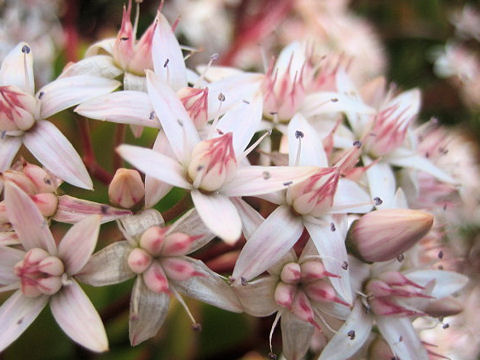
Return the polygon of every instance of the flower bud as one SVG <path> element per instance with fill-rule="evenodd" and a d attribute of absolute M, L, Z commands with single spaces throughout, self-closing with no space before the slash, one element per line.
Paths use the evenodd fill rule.
<path fill-rule="evenodd" d="M 176 232 L 166 236 L 162 250 L 162 255 L 167 256 L 176 256 L 183 255 L 187 254 L 193 242 L 199 238 L 198 236 L 190 236 L 186 234 L 178 232 Z"/>
<path fill-rule="evenodd" d="M 295 296 L 296 291 L 296 287 L 297 286 L 288 284 L 281 282 L 279 282 L 275 289 L 274 294 L 274 298 L 275 302 L 279 305 L 287 308 L 291 307 L 292 304 Z"/>
<path fill-rule="evenodd" d="M 30 178 L 20 171 L 12 170 L 8 170 L 3 173 L 3 177 L 4 181 L 10 181 L 22 189 L 26 193 L 29 195 L 37 194 L 37 188 Z"/>
<path fill-rule="evenodd" d="M 435 317 L 442 317 L 453 316 L 458 314 L 462 312 L 464 308 L 462 304 L 454 298 L 452 296 L 440 299 L 430 302 L 425 309 L 425 312 L 429 315 Z"/>
<path fill-rule="evenodd" d="M 143 274 L 143 279 L 146 286 L 152 291 L 156 293 L 160 293 L 167 292 L 169 288 L 168 280 L 166 276 L 164 271 L 161 266 L 158 262 L 154 261 L 151 265 Z"/>
<path fill-rule="evenodd" d="M 157 226 L 152 226 L 143 233 L 140 239 L 139 245 L 151 255 L 156 256 L 160 254 L 162 250 L 164 243 L 165 238 L 165 234 L 168 229 L 169 228 L 165 228 Z"/>
<path fill-rule="evenodd" d="M 35 122 L 35 119 L 33 115 L 36 105 L 36 99 L 31 95 L 14 86 L 0 86 L 0 131 L 4 131 L 27 130 L 32 127 Z"/>
<path fill-rule="evenodd" d="M 377 262 L 390 260 L 398 256 L 410 248 L 419 240 L 428 233 L 432 226 L 434 218 L 431 214 L 417 210 L 403 209 L 383 209 L 368 213 L 352 224 L 347 237 L 347 246 L 349 250 L 361 260 L 367 262 Z"/>
<path fill-rule="evenodd" d="M 186 87 L 179 90 L 177 94 L 194 123 L 197 129 L 201 128 L 207 123 L 208 119 L 208 88 L 201 89 L 195 88 Z"/>
<path fill-rule="evenodd" d="M 23 169 L 23 173 L 35 184 L 36 188 L 36 192 L 41 193 L 52 193 L 56 191 L 57 185 L 57 181 L 49 173 L 39 166 L 33 164 L 27 163 Z"/>
<path fill-rule="evenodd" d="M 58 204 L 58 198 L 55 194 L 51 193 L 42 193 L 40 194 L 36 194 L 31 197 L 34 202 L 37 206 L 43 216 L 48 217 L 52 216 L 56 213 Z"/>
<path fill-rule="evenodd" d="M 133 73 L 139 75 L 144 76 L 146 69 L 153 69 L 152 52 L 152 47 L 155 28 L 155 23 L 152 23 L 142 36 L 139 41 L 135 44 L 133 57 L 128 65 L 128 70 Z"/>
<path fill-rule="evenodd" d="M 152 257 L 144 250 L 140 248 L 134 248 L 130 253 L 128 257 L 127 263 L 130 268 L 134 273 L 139 274 L 143 273 L 150 265 L 152 261 Z"/>
<path fill-rule="evenodd" d="M 63 274 L 65 270 L 63 262 L 57 257 L 55 256 L 49 256 L 40 261 L 39 266 L 39 270 L 44 273 L 47 274 L 54 276 L 59 276 Z"/>
<path fill-rule="evenodd" d="M 169 257 L 161 260 L 161 264 L 165 272 L 169 279 L 179 281 L 183 281 L 188 279 L 194 276 L 200 276 L 204 274 L 196 271 L 193 265 L 185 260 L 181 258 L 175 257 Z"/>
<path fill-rule="evenodd" d="M 43 294 L 50 295 L 57 293 L 61 288 L 63 286 L 61 277 L 55 276 L 48 276 L 50 277 L 41 278 L 36 281 L 38 281 L 37 286 Z"/>
<path fill-rule="evenodd" d="M 293 262 L 285 264 L 281 270 L 280 279 L 282 282 L 292 284 L 297 283 L 300 279 L 302 274 L 301 273 L 301 269 L 299 264 L 294 262 Z"/>
<path fill-rule="evenodd" d="M 236 168 L 236 162 L 233 144 L 232 133 L 228 133 L 218 137 L 203 141 L 197 144 L 193 150 L 192 159 L 188 167 L 188 174 L 192 180 L 194 187 L 207 191 L 215 191 L 222 187 L 224 183 L 232 177 Z"/>
<path fill-rule="evenodd" d="M 140 175 L 136 170 L 120 168 L 116 172 L 109 186 L 108 191 L 110 202 L 124 208 L 130 208 L 142 200 L 145 194 L 145 187 Z"/>
<path fill-rule="evenodd" d="M 131 0 L 130 0 L 127 8 L 124 6 L 123 10 L 122 23 L 116 39 L 113 46 L 113 57 L 118 66 L 123 69 L 126 70 L 134 54 L 134 40 L 133 27 L 130 19 L 131 15 Z"/>

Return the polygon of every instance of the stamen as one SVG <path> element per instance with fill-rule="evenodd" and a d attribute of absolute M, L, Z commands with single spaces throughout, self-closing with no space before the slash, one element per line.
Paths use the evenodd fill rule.
<path fill-rule="evenodd" d="M 219 104 L 214 120 L 213 120 L 207 135 L 208 140 L 209 139 L 213 137 L 213 134 L 216 129 L 217 131 L 216 127 L 219 121 L 220 116 L 221 112 L 222 105 L 225 100 L 225 96 L 224 94 L 220 92 L 218 96 Z"/>
<path fill-rule="evenodd" d="M 134 41 L 136 38 L 137 30 L 138 26 L 140 11 L 140 2 L 143 0 L 135 0 L 136 4 L 135 17 L 133 28 L 133 35 Z"/>
<path fill-rule="evenodd" d="M 318 310 L 314 309 L 315 314 L 321 321 L 329 331 L 330 331 L 334 334 L 337 334 L 338 332 L 330 326 L 326 320 Z"/>
<path fill-rule="evenodd" d="M 242 155 L 239 159 L 239 161 L 244 158 L 245 158 L 262 142 L 265 137 L 270 136 L 272 132 L 271 130 L 266 130 L 264 134 L 262 134 L 258 140 L 253 143 L 255 144 L 253 144 L 244 151 Z"/>
<path fill-rule="evenodd" d="M 210 59 L 207 65 L 203 71 L 200 75 L 200 76 L 197 80 L 194 85 L 195 88 L 198 88 L 200 86 L 200 82 L 205 80 L 206 75 L 215 61 L 217 61 L 219 57 L 219 53 L 215 53 L 210 56 Z"/>
<path fill-rule="evenodd" d="M 21 50 L 24 55 L 24 65 L 25 83 L 25 88 L 28 89 L 29 89 L 31 84 L 30 83 L 28 70 L 27 61 L 27 54 L 31 53 L 30 52 L 30 47 L 26 45 L 24 45 Z"/>
<path fill-rule="evenodd" d="M 298 143 L 296 155 L 294 166 L 298 166 L 299 164 L 301 151 L 301 147 L 302 141 L 301 141 L 304 136 L 303 132 L 296 130 L 295 132 L 295 136 L 297 140 L 298 138 Z"/>
<path fill-rule="evenodd" d="M 192 325 L 194 329 L 197 328 L 201 328 L 201 326 L 195 319 L 193 315 L 190 310 L 186 304 L 184 300 L 178 292 L 172 287 L 171 290 L 172 292 L 179 302 L 184 308 L 187 313 L 187 314 L 192 322 Z"/>
<path fill-rule="evenodd" d="M 270 352 L 273 353 L 272 342 L 273 333 L 277 324 L 280 319 L 281 315 L 281 314 L 280 310 L 276 315 L 270 331 L 269 336 L 269 344 Z"/>

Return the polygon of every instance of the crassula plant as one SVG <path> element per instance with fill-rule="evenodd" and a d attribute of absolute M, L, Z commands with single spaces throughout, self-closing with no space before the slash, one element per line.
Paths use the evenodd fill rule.
<path fill-rule="evenodd" d="M 422 331 L 430 326 L 446 327 L 443 318 L 463 311 L 455 298 L 469 280 L 454 267 L 440 270 L 426 253 L 439 247 L 443 226 L 436 218 L 435 200 L 456 197 L 459 184 L 454 175 L 425 156 L 416 123 L 421 107 L 420 89 L 403 91 L 387 85 L 383 77 L 357 84 L 350 76 L 348 61 L 340 60 L 332 67 L 334 53 L 319 56 L 307 42 L 296 41 L 277 53 L 265 72 L 248 72 L 244 69 L 215 65 L 215 55 L 208 65 L 189 70 L 184 60 L 194 49 L 181 46 L 161 8 L 141 39 L 136 40 L 139 14 L 132 26 L 130 1 L 123 11 L 121 27 L 116 37 L 102 40 L 90 46 L 84 59 L 68 64 L 57 79 L 35 91 L 32 66 L 36 55 L 27 43 L 20 43 L 4 58 L 0 70 L 0 292 L 13 292 L 0 307 L 0 352 L 17 340 L 48 303 L 60 328 L 76 343 L 92 352 L 105 352 L 109 347 L 103 321 L 79 284 L 103 287 L 134 280 L 122 288 L 131 299 L 115 307 L 117 314 L 125 314 L 131 347 L 158 340 L 161 327 L 173 327 L 168 317 L 171 302 L 182 304 L 196 329 L 200 329 L 197 301 L 248 317 L 272 317 L 263 343 L 255 350 L 273 357 L 281 353 L 287 359 L 377 359 L 426 360 L 438 356 L 433 343 L 422 340 Z M 114 148 L 101 150 L 112 155 L 113 170 L 94 155 L 87 119 L 78 119 L 83 148 L 76 150 L 66 135 L 49 120 L 56 114 L 73 106 L 75 116 L 114 123 L 117 130 Z M 17 154 L 23 143 L 38 163 L 31 163 Z M 88 200 L 63 182 L 94 191 Z M 436 197 L 419 209 L 418 203 L 426 195 Z M 73 224 L 62 236 L 59 223 Z M 131 126 L 134 137 L 126 136 L 125 123 Z M 144 127 L 151 138 L 151 143 L 141 137 Z M 97 201 L 109 198 L 111 205 Z"/>

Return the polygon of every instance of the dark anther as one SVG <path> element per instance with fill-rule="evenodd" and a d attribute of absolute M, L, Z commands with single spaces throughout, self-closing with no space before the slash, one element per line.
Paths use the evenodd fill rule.
<path fill-rule="evenodd" d="M 24 318 L 23 317 L 21 318 L 17 321 L 17 325 L 21 325 L 23 322 Z"/>
<path fill-rule="evenodd" d="M 332 223 L 334 222 L 330 223 L 330 229 L 332 232 L 336 231 L 336 228 L 334 223 Z"/>
<path fill-rule="evenodd" d="M 268 358 L 274 360 L 275 360 L 279 357 L 277 355 L 271 352 L 268 354 Z"/>
<path fill-rule="evenodd" d="M 401 342 L 403 342 L 403 336 L 400 336 L 398 341 Z"/>
<path fill-rule="evenodd" d="M 448 329 L 450 325 L 447 323 L 446 323 L 442 325 L 443 330 L 444 329 Z"/>
<path fill-rule="evenodd" d="M 248 283 L 247 279 L 243 277 L 241 277 L 241 284 L 242 286 L 246 286 Z"/>
<path fill-rule="evenodd" d="M 354 146 L 358 148 L 360 148 L 362 145 L 361 141 L 357 140 L 353 142 L 353 146 Z"/>
<path fill-rule="evenodd" d="M 192 329 L 197 332 L 200 332 L 202 329 L 202 327 L 200 323 L 195 323 L 192 325 Z"/>
<path fill-rule="evenodd" d="M 250 104 L 250 102 L 246 100 L 242 100 L 242 102 L 246 104 Z"/>
<path fill-rule="evenodd" d="M 295 134 L 296 139 L 302 138 L 304 137 L 304 133 L 301 131 L 297 130 L 296 129 Z"/>
<path fill-rule="evenodd" d="M 102 214 L 107 214 L 108 212 L 108 206 L 104 205 L 102 205 L 100 209 Z"/>
<path fill-rule="evenodd" d="M 129 37 L 121 37 L 120 40 L 125 41 L 129 40 Z"/>
<path fill-rule="evenodd" d="M 30 53 L 30 47 L 28 45 L 24 45 L 21 50 L 23 52 L 21 53 L 28 54 Z"/>
<path fill-rule="evenodd" d="M 279 113 L 277 112 L 270 112 L 269 114 L 273 116 L 277 115 Z"/>
<path fill-rule="evenodd" d="M 177 119 L 177 123 L 181 126 L 183 127 L 184 126 L 183 121 L 182 121 L 179 119 Z"/>
<path fill-rule="evenodd" d="M 42 91 L 38 94 L 38 98 L 41 99 L 42 99 L 42 98 L 44 94 L 44 92 Z"/>
<path fill-rule="evenodd" d="M 219 56 L 219 54 L 217 53 L 215 53 L 211 55 L 210 58 L 213 62 L 214 61 L 218 60 Z"/>
<path fill-rule="evenodd" d="M 286 181 L 288 182 L 284 182 L 283 185 L 285 186 L 289 186 L 294 182 L 292 181 Z"/>
<path fill-rule="evenodd" d="M 199 167 L 198 165 L 196 169 L 198 173 L 200 171 L 205 167 L 203 165 L 199 165 Z"/>
<path fill-rule="evenodd" d="M 44 178 L 44 183 L 48 185 L 51 185 L 51 180 L 48 178 Z"/>
<path fill-rule="evenodd" d="M 443 255 L 443 251 L 439 251 L 438 256 L 439 259 L 442 259 L 444 254 Z"/>
<path fill-rule="evenodd" d="M 342 267 L 343 270 L 348 270 L 348 262 L 346 261 L 344 261 L 341 267 Z"/>
<path fill-rule="evenodd" d="M 217 133 L 220 135 L 224 135 L 224 132 L 220 129 L 216 129 Z"/>
<path fill-rule="evenodd" d="M 153 120 L 155 116 L 155 114 L 153 110 L 151 113 L 150 111 L 149 118 L 151 120 Z"/>
<path fill-rule="evenodd" d="M 333 98 L 332 97 L 331 102 L 338 102 L 339 101 L 338 98 Z"/>
<path fill-rule="evenodd" d="M 397 256 L 397 261 L 402 262 L 404 259 L 404 254 L 401 254 Z"/>
<path fill-rule="evenodd" d="M 218 95 L 218 99 L 220 102 L 224 102 L 225 100 L 226 99 L 224 94 L 223 93 L 219 93 Z"/>
<path fill-rule="evenodd" d="M 350 330 L 347 334 L 350 339 L 350 340 L 354 340 L 355 338 L 355 332 L 354 330 Z"/>
<path fill-rule="evenodd" d="M 375 206 L 378 206 L 382 204 L 383 202 L 383 200 L 378 197 L 376 197 L 373 199 Z"/>
<path fill-rule="evenodd" d="M 265 171 L 262 173 L 263 179 L 268 180 L 271 176 L 270 172 L 266 171 Z"/>

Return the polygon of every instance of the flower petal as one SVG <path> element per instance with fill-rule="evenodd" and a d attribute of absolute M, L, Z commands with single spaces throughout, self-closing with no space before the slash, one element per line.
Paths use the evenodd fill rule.
<path fill-rule="evenodd" d="M 41 214 L 38 208 L 30 197 L 14 183 L 8 181 L 5 185 L 5 200 L 7 215 L 12 225 L 20 239 L 25 250 L 29 250 L 33 248 L 40 248 L 46 250 L 50 255 L 55 255 L 57 252 L 55 241 L 50 231 L 48 222 Z"/>
<path fill-rule="evenodd" d="M 108 350 L 108 342 L 105 329 L 99 315 L 90 301 L 77 282 L 71 279 L 71 283 L 65 286 L 55 295 L 51 297 L 50 306 L 53 315 L 58 324 L 67 335 L 74 341 L 92 351 L 99 352 L 103 352 Z"/>
<path fill-rule="evenodd" d="M 68 64 L 61 73 L 59 77 L 60 78 L 82 75 L 87 75 L 103 77 L 109 79 L 113 79 L 122 74 L 122 70 L 116 66 L 112 57 L 105 55 L 98 55 L 96 56 L 87 57 L 75 63 Z"/>
<path fill-rule="evenodd" d="M 189 262 L 194 268 L 198 275 L 192 277 L 183 281 L 175 281 L 174 285 L 177 290 L 187 296 L 215 306 L 219 308 L 233 312 L 242 312 L 243 308 L 233 290 L 231 286 L 227 283 L 226 279 L 212 271 L 201 261 L 188 257 L 182 257 L 183 260 Z"/>
<path fill-rule="evenodd" d="M 291 214 L 289 207 L 285 206 L 280 206 L 272 213 L 265 220 L 252 235 L 243 248 L 237 260 L 232 276 L 237 283 L 243 279 L 248 281 L 267 270 L 281 259 L 294 245 L 302 233 L 303 229 L 303 225 L 300 219 Z"/>
<path fill-rule="evenodd" d="M 58 246 L 58 255 L 62 260 L 64 264 L 66 273 L 73 275 L 80 271 L 88 261 L 95 248 L 97 241 L 100 228 L 100 221 L 101 217 L 98 215 L 91 215 L 72 226 L 65 235 Z"/>
<path fill-rule="evenodd" d="M 241 218 L 242 222 L 242 230 L 245 237 L 247 240 L 251 237 L 253 233 L 263 222 L 265 220 L 262 215 L 241 198 L 232 198 L 231 200 L 235 206 Z"/>
<path fill-rule="evenodd" d="M 138 276 L 136 280 L 132 291 L 130 303 L 129 330 L 130 345 L 135 346 L 148 339 L 156 335 L 166 317 L 170 301 L 170 296 L 166 293 L 157 293 L 153 292 L 146 287 L 143 281 L 142 277 Z"/>
<path fill-rule="evenodd" d="M 194 146 L 200 139 L 194 124 L 177 95 L 160 77 L 151 71 L 147 71 L 147 82 L 148 94 L 157 115 L 165 132 L 172 149 L 178 160 L 184 164 L 188 163 Z"/>
<path fill-rule="evenodd" d="M 364 213 L 369 212 L 372 208 L 372 206 L 369 194 L 365 191 L 355 182 L 344 178 L 341 178 L 338 183 L 334 198 L 333 207 L 332 205 L 331 213 L 337 213 L 341 214 L 352 213 Z"/>
<path fill-rule="evenodd" d="M 390 316 L 376 316 L 376 323 L 382 335 L 389 345 L 394 355 L 401 359 L 429 360 L 427 352 L 418 337 L 411 323 L 410 319 L 406 318 L 397 318 Z"/>
<path fill-rule="evenodd" d="M 95 43 L 90 46 L 87 50 L 85 54 L 85 57 L 90 57 L 98 54 L 102 52 L 107 52 L 105 53 L 112 54 L 113 52 L 113 47 L 116 39 L 114 38 L 108 38 L 103 40 L 102 40 Z"/>
<path fill-rule="evenodd" d="M 187 189 L 191 189 L 191 185 L 185 178 L 185 170 L 177 161 L 167 156 L 150 149 L 125 144 L 118 147 L 117 151 L 122 157 L 144 173 L 170 184 L 176 186 Z"/>
<path fill-rule="evenodd" d="M 39 121 L 34 128 L 24 134 L 24 144 L 37 159 L 51 172 L 58 177 L 75 186 L 87 189 L 93 189 L 92 181 L 80 157 L 70 142 L 53 124 L 48 121 Z"/>
<path fill-rule="evenodd" d="M 164 82 L 168 84 L 175 91 L 187 86 L 187 81 L 186 68 L 182 52 L 171 26 L 168 22 L 164 15 L 159 12 L 158 11 L 156 21 L 156 27 L 154 33 L 152 48 L 152 54 L 154 70 L 157 75 L 161 76 Z"/>
<path fill-rule="evenodd" d="M 274 192 L 278 190 L 282 190 L 302 181 L 313 175 L 318 169 L 317 167 L 309 166 L 294 167 L 282 166 L 244 166 L 237 169 L 233 179 L 222 187 L 221 192 L 227 196 L 231 197 L 236 196 L 254 196 Z"/>
<path fill-rule="evenodd" d="M 221 194 L 212 194 L 206 195 L 197 190 L 192 190 L 191 194 L 194 205 L 200 217 L 206 226 L 216 235 L 229 244 L 235 243 L 241 237 L 241 228 L 242 226 L 240 217 L 235 207 L 228 197 Z"/>
<path fill-rule="evenodd" d="M 281 317 L 282 345 L 285 358 L 291 360 L 299 360 L 303 358 L 308 350 L 314 331 L 314 327 L 310 324 L 300 319 L 289 311 L 284 311 Z"/>
<path fill-rule="evenodd" d="M 0 284 L 4 285 L 19 281 L 19 278 L 15 275 L 14 268 L 16 263 L 23 259 L 25 252 L 14 248 L 10 248 L 5 246 L 0 246 Z"/>
<path fill-rule="evenodd" d="M 0 172 L 7 170 L 10 166 L 18 151 L 22 144 L 22 138 L 20 137 L 0 136 Z"/>
<path fill-rule="evenodd" d="M 73 224 L 78 222 L 90 215 L 101 215 L 101 224 L 106 223 L 131 214 L 130 210 L 116 208 L 108 205 L 82 199 L 75 198 L 68 195 L 62 195 L 58 197 L 57 210 L 53 218 L 55 221 Z"/>
<path fill-rule="evenodd" d="M 405 274 L 408 279 L 422 286 L 426 286 L 430 281 L 435 280 L 434 287 L 430 295 L 436 298 L 442 298 L 450 295 L 462 289 L 467 284 L 469 280 L 467 276 L 452 271 L 436 270 L 419 270 L 411 272 Z"/>
<path fill-rule="evenodd" d="M 0 85 L 4 86 L 7 85 L 14 85 L 26 92 L 33 95 L 35 86 L 34 82 L 33 67 L 33 55 L 30 46 L 24 42 L 20 42 L 17 46 L 10 51 L 3 60 L 0 69 Z"/>
<path fill-rule="evenodd" d="M 21 243 L 18 238 L 18 236 L 15 231 L 8 231 L 6 232 L 0 232 L 0 246 L 4 246 L 21 245 Z"/>
<path fill-rule="evenodd" d="M 299 165 L 306 166 L 315 166 L 324 167 L 328 166 L 328 162 L 326 154 L 321 141 L 319 141 L 319 135 L 317 132 L 299 112 L 290 120 L 288 127 L 289 164 L 291 166 Z"/>
<path fill-rule="evenodd" d="M 74 111 L 83 116 L 93 119 L 118 123 L 129 124 L 158 128 L 160 127 L 160 122 L 155 118 L 155 114 L 149 98 L 145 92 L 126 90 L 124 91 L 119 91 L 97 97 L 83 103 L 75 108 Z"/>
<path fill-rule="evenodd" d="M 358 351 L 367 340 L 371 332 L 373 324 L 373 316 L 369 315 L 363 307 L 362 303 L 357 299 L 351 312 L 346 321 L 324 348 L 318 360 L 343 360 L 351 357 Z"/>
<path fill-rule="evenodd" d="M 76 277 L 78 279 L 82 282 L 94 286 L 103 286 L 115 284 L 125 281 L 135 276 L 129 267 L 127 262 L 128 256 L 133 247 L 126 241 L 120 241 L 109 245 L 94 254 Z"/>
<path fill-rule="evenodd" d="M 37 94 L 37 98 L 39 98 L 41 103 L 41 118 L 45 119 L 63 110 L 88 100 L 113 91 L 121 85 L 118 81 L 90 75 L 79 75 L 69 77 L 59 78 L 40 89 Z"/>
<path fill-rule="evenodd" d="M 278 309 L 278 305 L 274 302 L 274 296 L 275 286 L 278 282 L 277 278 L 273 276 L 265 276 L 247 283 L 234 286 L 233 288 L 246 313 L 256 317 L 264 317 L 273 314 Z"/>
<path fill-rule="evenodd" d="M 390 165 L 388 163 L 378 162 L 372 166 L 366 171 L 370 192 L 372 199 L 379 197 L 383 203 L 375 207 L 381 209 L 394 208 L 394 200 L 396 188 L 396 184 L 394 175 Z M 365 165 L 369 165 L 372 161 L 368 158 L 364 156 L 363 160 Z"/>
<path fill-rule="evenodd" d="M 7 347 L 21 335 L 36 318 L 46 305 L 49 298 L 48 296 L 41 296 L 34 298 L 25 297 L 19 289 L 5 301 L 0 308 L 0 333 L 2 334 L 0 338 L 0 352 L 4 350 Z"/>
<path fill-rule="evenodd" d="M 165 223 L 161 213 L 154 209 L 146 209 L 136 214 L 120 219 L 118 223 L 119 224 L 119 228 L 127 240 L 132 243 L 133 242 L 136 247 L 136 239 L 140 237 L 147 229 L 153 226 L 164 226 Z"/>
<path fill-rule="evenodd" d="M 348 303 L 352 303 L 352 297 L 348 267 L 348 259 L 345 244 L 345 238 L 346 234 L 341 231 L 341 224 L 339 224 L 331 218 L 326 218 L 326 225 L 319 225 L 310 221 L 305 220 L 304 224 L 308 231 L 322 259 L 323 264 L 328 272 L 340 276 L 340 278 L 330 278 L 332 285 L 342 298 Z M 334 223 L 334 227 L 330 226 Z"/>

